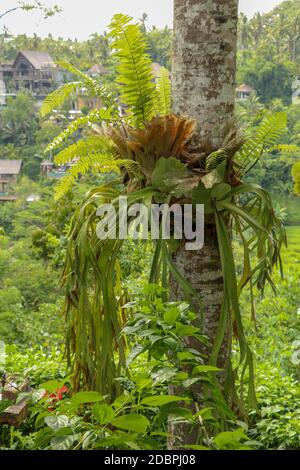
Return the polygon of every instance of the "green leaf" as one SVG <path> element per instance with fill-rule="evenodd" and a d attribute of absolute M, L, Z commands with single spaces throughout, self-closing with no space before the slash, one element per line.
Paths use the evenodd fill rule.
<path fill-rule="evenodd" d="M 193 374 L 201 373 L 212 372 L 218 372 L 222 370 L 214 366 L 206 365 L 198 365 L 200 366 L 196 366 L 193 370 Z"/>
<path fill-rule="evenodd" d="M 231 190 L 232 189 L 230 185 L 225 183 L 220 183 L 215 185 L 214 185 L 211 191 L 211 197 L 217 200 L 223 199 L 227 197 L 225 197 Z"/>
<path fill-rule="evenodd" d="M 194 204 L 204 204 L 204 209 L 206 214 L 211 214 L 215 211 L 212 205 L 212 200 L 211 189 L 207 189 L 204 184 L 200 181 L 198 187 L 194 188 L 192 192 L 192 200 Z"/>
<path fill-rule="evenodd" d="M 168 158 L 160 158 L 157 162 L 154 170 L 152 176 L 152 185 L 160 190 L 160 191 L 170 193 L 172 188 L 176 187 L 180 183 L 187 178 L 187 170 L 186 166 L 177 159 L 173 157 Z"/>
<path fill-rule="evenodd" d="M 180 312 L 178 308 L 174 307 L 173 308 L 169 308 L 164 314 L 164 318 L 165 322 L 169 325 L 174 325 L 176 321 L 180 315 Z"/>
<path fill-rule="evenodd" d="M 117 418 L 112 421 L 112 425 L 120 429 L 135 432 L 140 434 L 144 434 L 147 430 L 149 428 L 150 424 L 148 420 L 145 416 L 136 414 L 129 414 L 127 415 L 121 416 Z"/>
<path fill-rule="evenodd" d="M 61 384 L 59 381 L 55 380 L 51 380 L 41 384 L 40 387 L 41 389 L 45 389 L 48 392 L 53 393 L 57 391 L 61 386 Z"/>
<path fill-rule="evenodd" d="M 41 429 L 35 434 L 34 443 L 36 448 L 41 449 L 42 449 L 49 445 L 50 442 L 54 435 L 54 431 L 50 428 L 49 427 L 45 427 Z"/>
<path fill-rule="evenodd" d="M 45 419 L 45 423 L 54 431 L 58 431 L 60 429 L 68 426 L 69 422 L 68 416 L 64 415 L 59 415 L 55 416 L 48 416 L 43 419 Z"/>
<path fill-rule="evenodd" d="M 243 442 L 248 440 L 248 436 L 246 435 L 242 429 L 237 429 L 239 430 L 233 431 L 223 432 L 219 434 L 214 438 L 214 442 L 217 447 L 221 450 L 236 450 L 240 448 L 241 448 Z M 248 449 L 252 449 L 249 446 Z"/>
<path fill-rule="evenodd" d="M 185 397 L 178 396 L 164 395 L 160 395 L 158 396 L 148 397 L 144 398 L 141 402 L 142 405 L 153 406 L 161 406 L 165 405 L 169 403 L 183 401 L 189 401 L 189 398 Z"/>
<path fill-rule="evenodd" d="M 163 367 L 152 373 L 151 376 L 153 380 L 153 385 L 155 385 L 159 383 L 162 383 L 169 382 L 177 373 L 176 369 L 169 367 Z"/>
<path fill-rule="evenodd" d="M 69 436 L 64 436 L 56 437 L 51 440 L 51 448 L 54 450 L 67 450 L 71 448 L 75 441 L 76 442 L 78 440 L 78 436 L 76 435 L 67 435 Z"/>
<path fill-rule="evenodd" d="M 82 404 L 99 402 L 103 401 L 103 396 L 96 392 L 80 392 L 76 394 L 71 398 L 71 406 L 76 407 Z"/>
<path fill-rule="evenodd" d="M 110 406 L 106 404 L 97 404 L 93 406 L 92 412 L 94 416 L 101 425 L 107 424 L 111 422 L 114 418 L 116 413 L 114 409 Z"/>

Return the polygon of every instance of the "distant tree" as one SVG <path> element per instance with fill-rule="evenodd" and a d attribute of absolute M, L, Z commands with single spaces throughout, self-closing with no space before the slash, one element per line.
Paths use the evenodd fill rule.
<path fill-rule="evenodd" d="M 12 143 L 18 146 L 26 145 L 33 143 L 34 132 L 37 128 L 36 103 L 32 95 L 26 91 L 20 91 L 15 100 L 9 96 L 7 102 L 7 107 L 3 109 L 0 115 L 0 141 L 7 144 Z"/>
<path fill-rule="evenodd" d="M 45 5 L 45 4 L 37 0 L 33 0 L 32 2 L 26 2 L 19 0 L 17 3 L 17 5 L 5 11 L 0 12 L 0 19 L 1 19 L 7 15 L 16 11 L 19 10 L 27 11 L 38 10 L 42 12 L 44 16 L 44 18 L 47 18 L 52 16 L 60 12 L 61 12 L 61 8 L 57 5 L 54 5 L 54 6 L 50 8 L 46 6 Z"/>

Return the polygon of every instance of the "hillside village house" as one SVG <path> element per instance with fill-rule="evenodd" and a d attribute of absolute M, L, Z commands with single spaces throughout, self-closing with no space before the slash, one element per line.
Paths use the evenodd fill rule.
<path fill-rule="evenodd" d="M 47 52 L 33 51 L 20 51 L 17 55 L 14 61 L 10 63 L 0 64 L 0 105 L 6 105 L 6 96 L 15 96 L 20 89 L 27 89 L 41 102 L 48 93 L 64 82 L 66 78 L 66 72 L 59 68 L 54 62 L 51 57 Z"/>
<path fill-rule="evenodd" d="M 245 100 L 249 98 L 251 95 L 255 93 L 255 90 L 250 86 L 244 83 L 237 88 L 236 89 L 236 95 L 237 99 L 241 100 Z"/>
<path fill-rule="evenodd" d="M 13 201 L 17 200 L 16 196 L 8 194 L 9 186 L 16 181 L 17 177 L 20 175 L 22 167 L 22 160 L 0 160 L 0 202 Z"/>

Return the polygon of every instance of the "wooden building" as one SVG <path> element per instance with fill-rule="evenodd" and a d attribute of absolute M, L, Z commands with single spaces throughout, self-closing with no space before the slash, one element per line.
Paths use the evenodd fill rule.
<path fill-rule="evenodd" d="M 20 175 L 22 167 L 22 160 L 0 160 L 0 202 L 14 201 L 18 198 L 14 195 L 9 194 L 9 188 L 11 184 L 15 182 L 18 176 Z"/>

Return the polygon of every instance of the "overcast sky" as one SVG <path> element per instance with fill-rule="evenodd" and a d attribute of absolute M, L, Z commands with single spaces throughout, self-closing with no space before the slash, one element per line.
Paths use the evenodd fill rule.
<path fill-rule="evenodd" d="M 82 39 L 86 39 L 92 32 L 102 32 L 107 26 L 114 13 L 123 12 L 140 19 L 143 12 L 147 13 L 149 17 L 149 26 L 154 25 L 161 27 L 167 25 L 172 26 L 172 10 L 173 0 L 42 0 L 45 5 L 50 6 L 56 3 L 60 5 L 63 9 L 63 13 L 53 18 L 43 20 L 40 14 L 31 12 L 27 13 L 19 11 L 13 13 L 0 20 L 0 30 L 4 23 L 13 34 L 18 34 L 25 33 L 32 36 L 34 32 L 41 36 L 46 36 L 50 31 L 54 37 L 67 37 Z M 266 12 L 272 9 L 275 5 L 279 4 L 283 0 L 240 0 L 240 9 L 250 16 L 257 11 Z M 16 4 L 16 0 L 0 0 L 0 13 L 12 8 Z"/>

